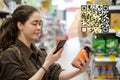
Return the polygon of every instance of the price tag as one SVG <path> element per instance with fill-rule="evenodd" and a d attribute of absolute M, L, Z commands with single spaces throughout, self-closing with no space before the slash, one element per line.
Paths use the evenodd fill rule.
<path fill-rule="evenodd" d="M 110 55 L 109 57 L 110 61 L 116 61 L 116 56 L 114 55 Z"/>
<path fill-rule="evenodd" d="M 100 59 L 103 58 L 103 55 L 97 55 L 96 57 Z"/>
<path fill-rule="evenodd" d="M 100 77 L 101 78 L 97 78 L 97 80 L 104 80 L 104 79 Z"/>
<path fill-rule="evenodd" d="M 97 60 L 98 61 L 102 61 L 104 56 L 102 55 L 98 55 L 96 56 Z"/>
<path fill-rule="evenodd" d="M 48 9 L 50 5 L 50 1 L 48 0 L 44 0 L 42 3 L 43 7 L 47 9 L 47 7 Z"/>
<path fill-rule="evenodd" d="M 120 30 L 116 32 L 116 36 L 120 37 Z"/>

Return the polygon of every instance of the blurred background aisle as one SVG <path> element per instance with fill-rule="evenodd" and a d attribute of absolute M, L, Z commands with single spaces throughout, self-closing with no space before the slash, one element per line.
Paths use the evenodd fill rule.
<path fill-rule="evenodd" d="M 92 45 L 92 36 L 90 35 L 84 37 L 81 32 L 81 14 L 80 9 L 81 11 L 81 5 L 92 4 L 106 5 L 110 5 L 110 9 L 112 4 L 112 8 L 113 7 L 112 9 L 116 9 L 117 8 L 118 14 L 119 17 L 120 13 L 120 0 L 0 0 L 0 25 L 4 19 L 11 16 L 11 15 L 15 8 L 21 5 L 25 5 L 25 4 L 33 6 L 39 10 L 43 21 L 42 32 L 39 38 L 36 42 L 35 44 L 38 48 L 43 47 L 49 52 L 53 47 L 57 45 L 57 44 L 60 40 L 67 39 L 67 41 L 65 44 L 61 59 L 56 63 L 60 63 L 63 69 L 69 70 L 73 70 L 75 68 L 71 66 L 71 63 L 73 59 L 83 47 L 86 43 Z M 70 80 L 92 80 L 90 74 L 92 72 L 92 70 L 91 65 L 86 72 Z M 118 18 L 116 17 L 113 22 L 114 26 L 111 27 L 113 28 L 110 28 L 110 32 L 114 32 L 120 30 L 120 23 Z M 118 49 L 120 54 L 120 38 L 118 44 L 119 45 Z M 103 79 L 96 79 L 99 80 L 105 80 Z M 119 5 L 116 7 L 117 6 L 113 6 L 114 5 Z M 95 72 L 98 74 L 99 74 L 99 72 Z M 91 74 L 92 76 L 93 74 L 93 73 Z M 91 64 L 93 65 L 92 62 Z M 114 27 L 114 31 L 113 29 Z M 120 34 L 119 35 L 120 37 Z"/>

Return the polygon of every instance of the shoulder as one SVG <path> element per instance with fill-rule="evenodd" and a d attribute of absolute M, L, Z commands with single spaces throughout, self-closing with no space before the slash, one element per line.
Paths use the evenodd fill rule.
<path fill-rule="evenodd" d="M 17 52 L 14 48 L 9 48 L 4 51 L 2 57 L 1 55 L 1 60 L 4 59 L 9 59 L 7 60 L 11 59 L 16 58 L 18 57 Z"/>
<path fill-rule="evenodd" d="M 15 54 L 15 52 L 16 52 L 14 48 L 9 48 L 7 49 L 3 52 L 3 56 Z"/>

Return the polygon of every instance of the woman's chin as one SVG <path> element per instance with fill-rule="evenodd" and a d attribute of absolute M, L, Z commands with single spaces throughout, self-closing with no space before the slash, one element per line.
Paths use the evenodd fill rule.
<path fill-rule="evenodd" d="M 33 37 L 32 41 L 38 41 L 38 37 L 34 38 Z"/>

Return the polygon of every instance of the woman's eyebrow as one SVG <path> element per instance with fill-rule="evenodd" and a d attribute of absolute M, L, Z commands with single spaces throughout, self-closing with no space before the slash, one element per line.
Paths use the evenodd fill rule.
<path fill-rule="evenodd" d="M 41 22 L 41 20 L 33 20 L 33 22 Z"/>
<path fill-rule="evenodd" d="M 39 24 L 43 25 L 43 21 L 41 20 L 35 20 L 31 22 L 35 23 L 33 22 L 37 23 L 41 23 Z"/>

